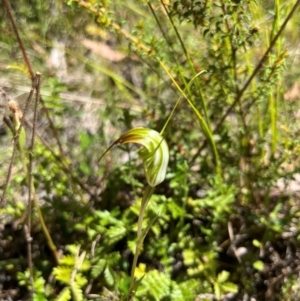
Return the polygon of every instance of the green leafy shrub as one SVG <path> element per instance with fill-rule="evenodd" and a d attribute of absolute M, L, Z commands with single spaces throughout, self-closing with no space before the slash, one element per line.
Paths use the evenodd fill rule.
<path fill-rule="evenodd" d="M 12 4 L 12 12 L 33 68 L 44 73 L 40 91 L 46 106 L 40 112 L 36 127 L 38 133 L 33 151 L 33 171 L 34 185 L 47 228 L 61 256 L 56 263 L 43 232 L 36 207 L 32 209 L 31 242 L 31 260 L 24 255 L 28 253 L 29 239 L 24 233 L 27 207 L 28 176 L 22 169 L 18 158 L 13 162 L 12 177 L 7 189 L 5 206 L 1 209 L 0 265 L 5 276 L 1 284 L 5 292 L 17 286 L 17 295 L 6 297 L 18 301 L 31 292 L 33 300 L 244 300 L 253 298 L 257 300 L 297 300 L 299 261 L 299 202 L 295 190 L 288 189 L 296 178 L 299 152 L 297 84 L 299 54 L 295 50 L 299 42 L 295 28 L 300 27 L 298 18 L 289 14 L 295 7 L 293 1 L 180 1 L 83 1 L 35 1 Z M 10 97 L 27 83 L 28 72 L 19 53 L 7 15 L 1 11 L 1 59 L 4 69 L 0 81 Z M 99 159 L 111 143 L 131 142 L 131 129 L 137 127 L 150 128 L 164 135 L 170 151 L 168 167 L 157 182 L 157 172 L 144 178 L 144 171 L 150 171 L 154 149 L 142 150 L 140 159 L 134 146 L 122 145 L 106 155 L 99 163 Z M 12 136 L 0 136 L 4 148 L 0 182 L 5 184 Z M 58 45 L 64 45 L 62 55 L 68 68 L 47 65 Z M 155 188 L 150 201 L 142 198 L 147 182 Z M 129 276 L 135 252 L 141 254 Z M 147 207 L 143 219 L 139 218 L 146 202 Z M 27 137 L 32 132 L 27 125 Z M 51 120 L 45 114 L 46 108 Z"/>

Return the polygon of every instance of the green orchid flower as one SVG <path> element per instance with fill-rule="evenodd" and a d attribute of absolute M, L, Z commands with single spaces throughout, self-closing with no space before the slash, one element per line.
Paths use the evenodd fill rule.
<path fill-rule="evenodd" d="M 169 159 L 169 151 L 168 146 L 164 138 L 156 131 L 151 129 L 138 127 L 130 130 L 124 134 L 111 145 L 101 157 L 100 160 L 115 144 L 135 143 L 139 144 L 143 146 L 139 151 L 139 155 L 143 162 L 145 174 L 148 184 L 152 187 L 154 187 L 161 183 L 165 178 Z"/>

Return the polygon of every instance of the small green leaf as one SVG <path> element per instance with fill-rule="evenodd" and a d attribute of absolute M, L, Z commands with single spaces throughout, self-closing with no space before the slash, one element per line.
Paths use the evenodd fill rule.
<path fill-rule="evenodd" d="M 143 275 L 136 280 L 135 280 L 133 288 L 133 291 L 137 291 L 139 287 L 140 286 L 142 281 L 145 276 L 145 274 Z"/>
<path fill-rule="evenodd" d="M 80 273 L 77 273 L 75 277 L 75 280 L 76 284 L 80 286 L 81 287 L 85 285 L 86 285 L 87 281 L 88 282 L 87 278 Z"/>
<path fill-rule="evenodd" d="M 82 263 L 80 270 L 82 271 L 86 271 L 89 270 L 91 265 L 89 261 L 88 260 L 84 260 Z"/>
<path fill-rule="evenodd" d="M 57 297 L 54 301 L 67 301 L 71 299 L 71 294 L 70 289 L 69 287 L 65 287 Z"/>
<path fill-rule="evenodd" d="M 221 285 L 223 292 L 236 293 L 238 292 L 238 286 L 235 284 L 231 282 L 224 282 L 226 283 L 222 283 Z"/>
<path fill-rule="evenodd" d="M 253 266 L 256 270 L 261 271 L 264 269 L 264 263 L 262 261 L 258 260 L 254 262 L 253 265 Z"/>
<path fill-rule="evenodd" d="M 20 149 L 23 149 L 24 150 L 26 146 L 26 133 L 24 127 L 22 127 L 20 133 L 19 137 L 19 141 L 18 141 Z"/>
<path fill-rule="evenodd" d="M 104 270 L 106 264 L 106 260 L 104 259 L 100 259 L 95 266 L 92 267 L 92 271 L 91 272 L 92 278 L 97 278 Z"/>
<path fill-rule="evenodd" d="M 107 234 L 111 244 L 116 242 L 120 240 L 126 235 L 126 231 L 127 231 L 125 227 L 121 226 L 122 227 L 118 226 L 114 227 L 111 227 L 107 230 Z"/>
<path fill-rule="evenodd" d="M 217 282 L 215 282 L 214 285 L 214 294 L 216 295 L 216 299 L 219 300 L 221 297 L 221 287 L 219 283 Z"/>
<path fill-rule="evenodd" d="M 254 239 L 253 242 L 252 242 L 255 247 L 260 248 L 261 246 L 261 244 L 258 240 Z"/>
<path fill-rule="evenodd" d="M 83 293 L 81 289 L 76 282 L 72 284 L 71 288 L 74 301 L 82 301 L 83 299 Z"/>
<path fill-rule="evenodd" d="M 164 300 L 164 297 L 166 297 L 170 296 L 171 281 L 168 275 L 164 273 L 160 272 L 156 270 L 152 270 L 152 271 L 147 272 L 143 278 L 136 292 L 136 294 L 138 297 L 142 296 L 146 294 L 151 296 L 151 298 L 147 298 L 144 300 L 153 300 L 157 301 Z"/>
<path fill-rule="evenodd" d="M 114 282 L 114 280 L 113 276 L 109 267 L 106 267 L 104 271 L 104 277 L 106 281 L 109 286 L 113 286 Z"/>
<path fill-rule="evenodd" d="M 75 257 L 72 255 L 64 255 L 60 260 L 60 262 L 59 260 L 60 265 L 64 265 L 73 267 L 75 264 Z"/>
<path fill-rule="evenodd" d="M 111 266 L 115 266 L 118 262 L 120 260 L 121 256 L 119 252 L 112 252 L 108 254 L 107 254 L 105 258 L 106 258 L 107 264 L 107 265 Z"/>
<path fill-rule="evenodd" d="M 44 294 L 39 292 L 35 292 L 33 296 L 33 301 L 47 301 L 47 299 Z"/>
<path fill-rule="evenodd" d="M 230 273 L 224 270 L 220 273 L 219 272 L 217 279 L 218 283 L 222 283 L 226 281 L 229 277 Z"/>
<path fill-rule="evenodd" d="M 178 301 L 185 301 L 185 299 L 183 295 L 183 293 L 179 285 L 174 281 L 172 281 L 171 284 L 171 300 Z"/>
<path fill-rule="evenodd" d="M 53 274 L 57 280 L 66 284 L 69 284 L 70 279 L 72 271 L 72 268 L 70 267 L 66 267 L 58 266 L 53 269 Z"/>
<path fill-rule="evenodd" d="M 74 245 L 67 245 L 66 248 L 71 254 L 76 255 L 78 252 L 78 247 L 80 246 Z"/>

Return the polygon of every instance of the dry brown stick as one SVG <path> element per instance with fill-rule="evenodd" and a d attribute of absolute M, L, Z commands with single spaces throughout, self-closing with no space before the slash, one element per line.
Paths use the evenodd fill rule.
<path fill-rule="evenodd" d="M 32 81 L 34 80 L 34 75 L 30 62 L 26 53 L 26 51 L 19 34 L 18 28 L 14 20 L 13 16 L 11 12 L 11 6 L 9 0 L 4 0 L 4 4 L 6 8 L 8 15 L 8 16 L 10 20 L 15 34 L 19 44 L 21 50 L 29 73 Z"/>
<path fill-rule="evenodd" d="M 30 74 L 31 76 L 32 82 L 34 79 L 34 74 L 24 46 L 22 41 L 19 35 L 17 27 L 11 12 L 11 7 L 9 1 L 10 0 L 4 0 L 7 11 L 15 33 L 17 37 L 19 45 L 22 51 L 23 56 Z M 58 133 L 51 118 L 42 98 L 40 96 L 40 101 L 43 107 L 43 112 L 45 113 L 54 137 L 57 143 L 60 153 L 61 158 L 59 158 L 61 163 L 63 163 L 64 154 L 61 142 L 60 141 Z M 71 173 L 70 169 L 63 164 L 65 168 L 64 167 L 65 172 L 69 173 L 78 185 L 91 195 L 95 197 L 89 190 L 77 177 L 73 177 L 72 173 Z M 0 204 L 0 208 L 2 203 L 4 198 L 1 198 Z M 57 154 L 55 157 L 58 158 Z M 11 166 L 10 171 L 12 167 L 13 166 Z M 5 189 L 6 191 L 6 186 Z"/>
<path fill-rule="evenodd" d="M 33 176 L 32 172 L 33 166 L 33 155 L 35 140 L 35 134 L 37 118 L 37 107 L 39 102 L 40 94 L 40 90 L 41 74 L 37 72 L 34 81 L 36 96 L 34 108 L 33 127 L 32 129 L 31 142 L 29 149 L 29 153 L 28 176 L 28 180 L 29 186 L 28 193 L 28 197 L 27 220 L 27 231 L 26 235 L 27 247 L 27 251 L 28 265 L 30 273 L 30 278 L 32 289 L 32 297 L 34 293 L 34 285 L 33 264 L 32 257 L 31 230 L 32 214 L 31 216 L 32 206 L 32 194 L 34 193 L 33 188 L 34 185 L 33 180 Z"/>
<path fill-rule="evenodd" d="M 30 232 L 30 228 L 29 230 L 28 225 L 24 225 L 25 238 L 27 245 L 27 253 L 28 266 L 30 274 L 29 276 L 30 280 L 31 290 L 31 296 L 29 297 L 33 298 L 34 292 L 34 276 L 33 271 L 32 252 L 32 246 L 31 241 L 32 243 L 32 238 Z"/>
<path fill-rule="evenodd" d="M 75 258 L 75 262 L 71 275 L 69 283 L 72 290 L 73 290 L 74 285 L 76 276 L 77 274 L 80 270 L 82 266 L 84 259 L 86 255 L 86 251 L 83 251 L 80 255 L 80 246 L 78 246 L 77 251 L 76 257 Z"/>
<path fill-rule="evenodd" d="M 95 256 L 95 252 L 96 246 L 99 241 L 101 237 L 101 236 L 99 233 L 97 236 L 93 241 L 91 245 L 90 258 L 91 261 Z M 84 295 L 87 296 L 89 295 L 93 285 L 94 281 L 94 279 L 90 278 L 90 279 L 87 285 L 85 290 Z"/>
<path fill-rule="evenodd" d="M 35 85 L 36 95 L 34 110 L 33 124 L 32 128 L 31 143 L 29 149 L 29 163 L 28 167 L 29 181 L 29 189 L 28 210 L 28 218 L 27 223 L 28 221 L 29 232 L 31 228 L 31 217 L 30 219 L 31 213 L 31 195 L 32 193 L 31 188 L 33 185 L 33 177 L 32 173 L 33 161 L 33 154 L 35 141 L 35 137 L 37 118 L 37 109 L 40 98 L 40 91 L 41 75 L 40 73 L 36 73 Z"/>
<path fill-rule="evenodd" d="M 6 195 L 7 188 L 10 181 L 12 168 L 16 153 L 17 147 L 17 143 L 18 143 L 17 139 L 14 139 L 12 155 L 10 161 L 7 173 L 6 174 L 6 178 L 3 187 L 3 189 L 0 201 L 0 208 L 3 206 Z M 21 128 L 20 129 L 17 134 L 18 135 L 20 134 Z"/>
<path fill-rule="evenodd" d="M 18 129 L 16 133 L 14 134 L 13 145 L 13 149 L 12 154 L 9 165 L 8 170 L 6 176 L 5 182 L 3 186 L 2 197 L 1 195 L 0 204 L 0 208 L 3 206 L 5 198 L 8 185 L 10 181 L 11 176 L 12 168 L 14 161 L 17 149 L 18 142 L 18 138 L 20 134 L 23 127 L 24 120 L 27 113 L 32 96 L 34 92 L 34 81 L 32 84 L 31 90 L 29 94 L 27 100 L 26 98 L 26 103 L 25 108 L 23 112 L 23 117 L 21 120 L 21 124 Z"/>
<path fill-rule="evenodd" d="M 49 111 L 45 105 L 44 101 L 42 97 L 40 97 L 40 101 L 42 105 L 42 109 L 46 116 L 49 123 L 49 125 L 52 131 L 54 137 L 57 143 L 60 153 L 62 157 L 66 157 L 65 156 L 61 142 L 56 128 L 50 116 Z"/>
<path fill-rule="evenodd" d="M 232 26 L 230 26 L 229 20 L 230 19 L 226 18 L 224 20 L 230 44 L 231 56 L 232 65 L 231 69 L 233 70 L 234 77 L 233 75 L 234 81 L 234 91 L 237 95 L 239 92 L 238 82 L 237 71 L 237 65 L 236 54 L 237 50 L 233 43 L 232 38 L 230 35 L 230 31 L 232 30 Z M 242 106 L 241 99 L 240 99 L 236 102 L 238 103 L 238 107 L 241 119 L 245 132 L 246 133 L 248 133 L 248 126 L 246 122 L 245 112 L 244 111 Z M 227 15 L 226 7 L 224 1 L 225 0 L 221 1 L 222 10 L 225 16 L 226 15 Z"/>
<path fill-rule="evenodd" d="M 237 249 L 235 245 L 235 240 L 232 224 L 229 220 L 228 225 L 228 231 L 231 244 L 231 247 L 233 252 L 237 259 L 240 264 L 242 263 L 242 261 L 237 251 Z"/>
<path fill-rule="evenodd" d="M 79 187 L 90 195 L 93 199 L 98 200 L 99 200 L 99 197 L 91 192 L 88 186 L 84 183 L 75 175 L 73 173 L 69 166 L 65 163 L 61 157 L 55 153 L 55 152 L 51 147 L 45 140 L 38 131 L 36 131 L 36 135 L 42 143 L 50 152 L 52 154 L 56 161 L 58 161 L 61 165 L 62 170 L 72 179 L 74 183 L 76 183 Z M 24 122 L 28 128 L 32 129 L 33 127 L 32 123 L 27 120 L 24 120 Z"/>
<path fill-rule="evenodd" d="M 28 57 L 23 43 L 20 37 L 18 28 L 15 21 L 11 11 L 11 7 L 9 1 L 10 0 L 4 0 L 4 2 L 10 20 L 12 24 L 13 29 L 18 41 L 19 46 L 22 52 L 23 56 L 25 62 L 32 81 L 34 81 L 35 76 Z M 42 98 L 40 98 L 43 108 L 43 112 L 44 112 L 46 116 L 55 139 L 59 148 L 60 152 L 61 155 L 64 156 L 62 145 L 60 141 L 58 133 L 50 116 L 48 111 Z"/>
<path fill-rule="evenodd" d="M 13 114 L 14 118 L 14 125 L 13 129 L 14 139 L 14 143 L 12 157 L 10 161 L 9 168 L 7 175 L 7 178 L 5 183 L 1 203 L 3 199 L 4 201 L 5 194 L 7 187 L 10 178 L 12 165 L 14 161 L 14 159 L 16 152 L 16 150 L 18 147 L 23 167 L 26 168 L 25 164 L 24 149 L 21 149 L 25 146 L 21 143 L 26 141 L 24 131 L 23 136 L 21 133 L 23 126 L 23 119 L 24 117 L 22 111 L 20 110 L 17 102 L 10 100 L 9 103 L 9 107 Z M 32 257 L 31 242 L 30 231 L 30 227 L 26 226 L 24 227 L 25 239 L 27 243 L 28 259 L 29 270 L 30 272 L 31 294 L 33 297 L 34 289 L 34 283 L 33 270 Z M 24 113 L 26 115 L 29 105 L 34 89 L 34 80 L 33 83 L 28 99 L 27 97 Z M 29 206 L 31 203 L 31 191 L 29 187 Z M 27 180 L 28 178 L 28 174 L 26 174 Z M 18 137 L 21 135 L 23 137 Z"/>
<path fill-rule="evenodd" d="M 30 193 L 29 198 L 29 220 L 31 220 L 31 202 L 33 201 L 35 207 L 38 215 L 41 226 L 49 247 L 57 263 L 58 263 L 59 259 L 57 249 L 53 241 L 49 231 L 47 227 L 41 210 L 39 205 L 39 201 L 36 194 L 32 176 L 32 169 L 33 149 L 35 138 L 34 134 L 35 130 L 33 129 L 32 145 L 30 149 L 31 154 L 29 154 L 31 159 L 31 173 L 27 165 L 25 153 L 24 144 L 19 144 L 20 156 L 22 162 L 24 173 L 25 171 L 27 181 L 29 188 Z M 37 74 L 33 82 L 34 87 L 37 92 L 36 95 L 38 101 L 40 96 L 39 92 L 40 90 L 39 85 L 40 87 L 40 74 Z M 37 102 L 36 102 L 34 115 L 34 124 L 33 128 L 36 127 L 37 109 Z M 29 248 L 29 252 L 28 256 L 31 257 L 31 248 Z M 27 216 L 25 212 L 24 218 Z M 30 231 L 29 227 L 27 231 Z"/>

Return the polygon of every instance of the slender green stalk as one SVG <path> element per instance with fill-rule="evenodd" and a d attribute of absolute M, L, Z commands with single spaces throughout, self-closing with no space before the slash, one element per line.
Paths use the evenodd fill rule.
<path fill-rule="evenodd" d="M 162 130 L 161 130 L 160 134 L 163 135 L 163 133 L 167 127 L 175 112 L 178 106 L 179 105 L 182 98 L 182 96 L 180 96 L 177 100 L 172 110 L 167 119 L 167 120 L 164 125 Z M 185 89 L 187 89 L 187 87 L 191 87 L 190 86 L 198 76 L 207 71 L 201 71 L 192 78 Z"/>
<path fill-rule="evenodd" d="M 141 203 L 138 221 L 137 237 L 136 248 L 132 265 L 130 286 L 128 296 L 128 301 L 132 300 L 132 299 L 134 295 L 134 290 L 133 292 L 135 282 L 134 279 L 134 275 L 137 264 L 138 258 L 143 244 L 144 236 L 142 232 L 142 228 L 144 215 L 147 205 L 149 202 L 152 196 L 154 191 L 154 187 L 148 185 L 145 190 L 144 193 Z"/>
<path fill-rule="evenodd" d="M 211 130 L 199 111 L 185 93 L 180 87 L 167 68 L 161 60 L 160 63 L 163 68 L 177 88 L 180 92 L 182 96 L 186 99 L 188 103 L 191 107 L 196 115 L 199 122 L 208 140 L 211 145 L 214 156 L 216 167 L 217 173 L 219 176 L 221 180 L 222 178 L 222 170 L 218 152 L 217 149 Z"/>
<path fill-rule="evenodd" d="M 172 45 L 173 44 L 167 36 L 167 35 L 164 30 L 159 18 L 156 13 L 151 4 L 150 1 L 147 1 L 147 3 L 149 7 L 151 12 L 154 17 L 163 36 L 165 41 L 167 42 L 169 48 L 173 59 L 176 65 L 180 78 L 184 84 L 189 95 L 190 95 L 190 85 L 188 85 L 187 81 L 182 71 L 182 69 L 178 60 L 177 56 L 175 55 L 175 51 Z"/>
<path fill-rule="evenodd" d="M 179 32 L 173 21 L 173 19 L 171 15 L 168 10 L 164 1 L 160 0 L 162 6 L 163 6 L 172 27 L 175 33 L 183 51 L 185 55 L 191 71 L 192 71 L 194 77 L 196 77 L 196 73 L 193 62 L 192 61 Z M 204 98 L 202 94 L 202 90 L 198 79 L 195 81 L 198 92 L 198 94 L 202 108 L 203 108 L 204 116 L 207 125 L 211 132 L 211 128 L 210 121 L 208 116 L 208 112 Z M 187 90 L 189 91 L 189 87 Z"/>
<path fill-rule="evenodd" d="M 277 135 L 278 137 L 277 128 L 277 105 L 279 98 L 280 89 L 279 86 L 281 85 L 277 85 L 275 93 L 275 96 L 271 95 L 269 100 L 270 108 L 271 130 L 271 152 L 272 156 L 274 156 L 276 151 L 277 145 Z M 274 5 L 275 5 L 274 9 L 275 13 L 272 31 L 271 34 L 271 40 L 272 40 L 276 32 L 278 31 L 280 18 L 280 0 L 276 0 Z M 280 55 L 281 49 L 281 39 L 279 38 L 277 42 L 277 55 Z"/>

